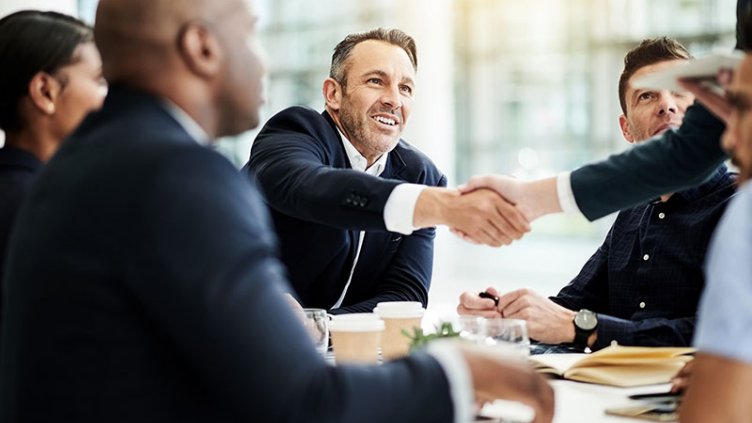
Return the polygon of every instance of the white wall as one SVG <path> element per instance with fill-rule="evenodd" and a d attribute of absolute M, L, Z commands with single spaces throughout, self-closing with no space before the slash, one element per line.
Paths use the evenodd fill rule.
<path fill-rule="evenodd" d="M 449 185 L 453 186 L 465 181 L 455 181 L 453 177 L 455 154 L 453 142 L 455 129 L 453 115 L 454 111 L 453 60 L 453 0 L 410 0 L 400 4 L 398 27 L 414 37 L 417 43 L 418 67 L 415 101 L 413 105 L 412 115 L 403 135 L 406 140 L 428 155 L 449 179 Z"/>
<path fill-rule="evenodd" d="M 52 10 L 72 15 L 77 16 L 77 0 L 2 0 L 0 3 L 0 16 L 4 16 L 13 12 L 24 9 Z"/>

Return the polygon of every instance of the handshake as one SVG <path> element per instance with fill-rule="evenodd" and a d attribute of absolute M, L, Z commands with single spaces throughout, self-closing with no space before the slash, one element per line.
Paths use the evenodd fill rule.
<path fill-rule="evenodd" d="M 444 225 L 450 228 L 453 233 L 470 242 L 497 247 L 510 244 L 514 240 L 521 239 L 524 234 L 530 231 L 530 222 L 543 215 L 561 211 L 557 193 L 556 178 L 550 178 L 525 182 L 503 175 L 474 176 L 464 185 L 455 190 L 444 188 L 428 187 L 420 194 L 415 209 L 413 221 L 415 227 L 424 227 Z"/>

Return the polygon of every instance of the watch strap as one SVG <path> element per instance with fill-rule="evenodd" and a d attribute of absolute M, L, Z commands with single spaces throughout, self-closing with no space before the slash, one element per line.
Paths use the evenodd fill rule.
<path fill-rule="evenodd" d="M 584 350 L 588 345 L 588 339 L 594 330 L 585 330 L 580 328 L 573 322 L 575 329 L 575 336 L 574 340 L 573 345 Z"/>

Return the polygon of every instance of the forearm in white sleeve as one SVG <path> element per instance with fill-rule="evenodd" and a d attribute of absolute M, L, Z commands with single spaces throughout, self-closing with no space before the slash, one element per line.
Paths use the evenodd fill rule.
<path fill-rule="evenodd" d="M 404 183 L 395 187 L 387 200 L 384 210 L 384 220 L 387 230 L 405 235 L 410 235 L 416 229 L 413 224 L 414 213 L 418 198 L 421 193 L 427 186 L 423 185 Z"/>
<path fill-rule="evenodd" d="M 582 214 L 576 202 L 571 185 L 571 179 L 570 181 L 571 172 L 563 172 L 558 174 L 556 179 L 557 187 L 557 194 L 560 206 L 564 213 L 573 214 Z"/>
<path fill-rule="evenodd" d="M 473 412 L 473 403 L 472 378 L 467 363 L 458 350 L 449 342 L 438 341 L 430 343 L 427 348 L 427 352 L 436 359 L 444 371 L 447 378 L 450 389 L 450 393 L 454 407 L 454 423 L 464 423 L 472 420 Z"/>

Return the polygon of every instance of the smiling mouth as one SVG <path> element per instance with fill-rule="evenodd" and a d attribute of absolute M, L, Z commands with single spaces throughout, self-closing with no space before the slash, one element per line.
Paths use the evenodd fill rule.
<path fill-rule="evenodd" d="M 394 119 L 379 115 L 372 118 L 381 124 L 393 127 L 397 125 L 397 121 Z"/>

